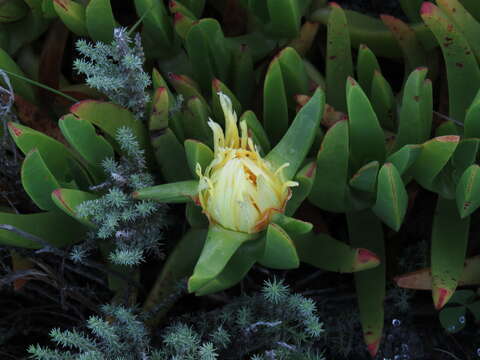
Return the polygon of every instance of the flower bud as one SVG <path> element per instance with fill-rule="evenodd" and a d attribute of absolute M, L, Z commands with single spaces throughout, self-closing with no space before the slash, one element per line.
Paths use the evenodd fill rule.
<path fill-rule="evenodd" d="M 199 185 L 199 202 L 208 218 L 210 223 L 217 224 L 227 229 L 251 234 L 261 231 L 269 224 L 273 212 L 283 212 L 286 204 L 291 195 L 290 187 L 298 185 L 295 181 L 285 181 L 281 170 L 289 164 L 284 164 L 277 169 L 272 169 L 271 165 L 261 157 L 252 140 L 248 135 L 247 125 L 244 121 L 240 124 L 241 132 L 240 137 L 237 126 L 237 117 L 232 108 L 232 103 L 226 95 L 219 93 L 220 101 L 225 117 L 225 134 L 220 126 L 210 119 L 209 125 L 213 132 L 214 144 L 214 158 L 202 175 L 202 168 L 197 164 L 196 171 L 200 178 Z"/>

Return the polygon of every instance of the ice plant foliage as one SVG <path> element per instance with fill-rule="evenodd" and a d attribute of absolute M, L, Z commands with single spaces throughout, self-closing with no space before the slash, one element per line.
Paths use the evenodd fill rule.
<path fill-rule="evenodd" d="M 284 211 L 286 203 L 291 195 L 290 187 L 299 185 L 297 182 L 285 180 L 282 170 L 290 164 L 285 163 L 276 169 L 267 161 L 261 157 L 258 150 L 249 136 L 246 121 L 241 121 L 240 126 L 241 134 L 239 135 L 237 124 L 237 116 L 232 107 L 231 101 L 224 93 L 219 93 L 220 102 L 225 116 L 225 134 L 219 124 L 210 119 L 209 125 L 213 132 L 214 144 L 214 159 L 202 174 L 201 166 L 197 163 L 196 171 L 200 179 L 198 191 L 199 201 L 211 224 L 217 224 L 227 229 L 247 233 L 256 233 L 264 229 L 268 224 L 273 213 Z"/>

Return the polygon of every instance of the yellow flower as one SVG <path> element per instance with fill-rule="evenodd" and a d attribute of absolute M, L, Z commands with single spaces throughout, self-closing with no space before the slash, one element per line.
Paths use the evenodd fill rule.
<path fill-rule="evenodd" d="M 299 185 L 295 182 L 285 180 L 281 170 L 290 164 L 286 163 L 276 169 L 272 169 L 271 165 L 261 157 L 252 140 L 248 135 L 247 124 L 243 120 L 240 125 L 241 131 L 240 137 L 237 126 L 237 117 L 232 108 L 232 103 L 226 95 L 219 93 L 220 102 L 225 116 L 225 135 L 220 125 L 209 119 L 209 125 L 213 131 L 214 145 L 214 158 L 203 174 L 200 165 L 196 164 L 196 171 L 200 179 L 199 184 L 199 202 L 211 224 L 217 224 L 227 229 L 251 234 L 261 231 L 267 226 L 273 213 L 284 211 L 286 203 L 291 195 L 290 187 Z"/>

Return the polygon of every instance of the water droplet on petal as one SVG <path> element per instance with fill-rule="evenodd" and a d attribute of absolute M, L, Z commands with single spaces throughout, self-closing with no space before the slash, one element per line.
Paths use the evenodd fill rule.
<path fill-rule="evenodd" d="M 400 326 L 401 325 L 401 321 L 398 319 L 393 319 L 392 321 L 392 325 L 396 327 Z"/>

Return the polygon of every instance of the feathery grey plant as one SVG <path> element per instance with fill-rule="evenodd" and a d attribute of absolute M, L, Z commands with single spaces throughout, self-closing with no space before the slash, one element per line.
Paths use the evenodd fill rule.
<path fill-rule="evenodd" d="M 150 98 L 146 90 L 151 84 L 150 76 L 143 70 L 145 58 L 139 33 L 137 33 L 133 41 L 129 36 L 126 28 L 115 28 L 114 33 L 114 40 L 110 45 L 98 41 L 93 45 L 82 39 L 78 40 L 76 44 L 77 49 L 83 57 L 74 61 L 74 68 L 80 73 L 86 75 L 86 80 L 89 85 L 108 96 L 111 101 L 132 111 L 138 119 L 143 119 L 146 104 L 149 102 Z"/>
<path fill-rule="evenodd" d="M 100 308 L 103 314 L 112 320 L 108 321 L 95 315 L 89 318 L 86 326 L 90 334 L 73 330 L 51 329 L 50 336 L 59 348 L 54 350 L 37 345 L 32 345 L 27 349 L 33 359 L 40 360 L 135 360 L 160 360 L 150 348 L 150 338 L 145 327 L 133 310 L 120 306 L 104 305 Z"/>
<path fill-rule="evenodd" d="M 261 359 L 268 360 L 273 359 L 280 360 L 285 359 L 324 360 L 321 352 L 314 348 L 314 343 L 321 338 L 323 331 L 323 325 L 316 314 L 316 307 L 313 301 L 298 294 L 292 294 L 286 284 L 275 280 L 265 282 L 261 293 L 253 296 L 243 296 L 218 310 L 206 313 L 187 315 L 183 320 L 176 323 L 167 328 L 163 337 L 163 346 L 159 353 L 161 360 L 180 359 L 197 360 L 250 358 L 252 360 Z"/>
<path fill-rule="evenodd" d="M 97 246 L 97 240 L 110 241 L 113 245 L 109 258 L 112 263 L 130 266 L 137 265 L 143 261 L 145 252 L 158 249 L 163 227 L 166 225 L 165 214 L 166 206 L 152 201 L 138 200 L 132 198 L 130 194 L 134 191 L 154 184 L 153 178 L 147 171 L 144 152 L 140 147 L 132 132 L 129 128 L 124 127 L 117 130 L 116 139 L 126 155 L 118 161 L 112 158 L 104 159 L 103 166 L 109 178 L 105 183 L 95 186 L 93 190 L 99 190 L 104 192 L 100 198 L 83 202 L 77 208 L 79 216 L 87 218 L 97 225 L 97 229 L 90 232 L 88 240 L 72 248 L 71 257 L 74 261 L 81 262 L 88 254 L 91 249 Z"/>

